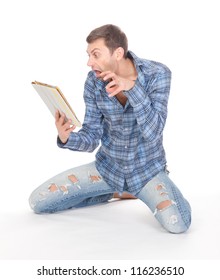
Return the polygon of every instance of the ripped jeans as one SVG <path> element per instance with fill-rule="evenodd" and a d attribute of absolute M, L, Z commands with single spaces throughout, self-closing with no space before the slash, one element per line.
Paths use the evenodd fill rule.
<path fill-rule="evenodd" d="M 95 162 L 93 162 L 88 164 L 68 170 L 55 176 L 44 183 L 31 193 L 29 201 L 31 207 L 35 213 L 51 213 L 68 209 L 94 205 L 107 202 L 114 197 L 112 188 L 107 185 L 95 167 Z M 146 184 L 138 194 L 136 194 L 136 197 L 143 201 L 151 210 L 158 221 L 168 232 L 175 233 L 185 232 L 189 228 L 191 221 L 191 209 L 189 203 L 183 196 L 179 190 L 170 179 L 166 171 L 162 171 Z"/>

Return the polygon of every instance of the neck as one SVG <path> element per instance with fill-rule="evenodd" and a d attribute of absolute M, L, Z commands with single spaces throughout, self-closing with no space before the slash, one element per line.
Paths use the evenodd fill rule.
<path fill-rule="evenodd" d="M 118 66 L 118 69 L 117 74 L 122 77 L 126 79 L 133 80 L 135 80 L 137 77 L 137 72 L 132 60 L 129 58 L 123 58 L 120 62 Z"/>

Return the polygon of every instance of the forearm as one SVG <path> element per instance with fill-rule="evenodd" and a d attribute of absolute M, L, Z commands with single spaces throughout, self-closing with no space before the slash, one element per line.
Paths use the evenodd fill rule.
<path fill-rule="evenodd" d="M 72 132 L 69 137 L 66 143 L 64 145 L 60 140 L 58 136 L 57 141 L 57 143 L 58 147 L 68 149 L 75 151 L 88 152 L 92 152 L 98 147 L 101 136 L 101 134 L 96 132 L 95 134 L 92 130 L 89 131 L 88 129 L 84 128 L 83 128 L 78 132 Z"/>
<path fill-rule="evenodd" d="M 167 114 L 167 105 L 170 87 L 170 75 L 168 75 L 166 79 L 163 75 L 163 79 L 161 81 L 157 81 L 161 86 L 156 86 L 146 93 L 146 88 L 145 90 L 137 80 L 136 85 L 130 90 L 125 93 L 133 109 L 137 122 L 144 137 L 146 139 L 149 141 L 153 141 L 162 134 L 166 120 Z"/>

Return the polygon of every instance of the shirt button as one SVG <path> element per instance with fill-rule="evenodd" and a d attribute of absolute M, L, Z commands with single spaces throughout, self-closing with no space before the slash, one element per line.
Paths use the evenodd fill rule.
<path fill-rule="evenodd" d="M 126 149 L 129 147 L 126 145 L 125 148 Z"/>
<path fill-rule="evenodd" d="M 127 167 L 126 165 L 124 168 L 125 170 L 129 168 Z"/>

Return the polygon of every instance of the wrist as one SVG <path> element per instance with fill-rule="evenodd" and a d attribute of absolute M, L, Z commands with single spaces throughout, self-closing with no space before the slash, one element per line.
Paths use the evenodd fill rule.
<path fill-rule="evenodd" d="M 58 138 L 59 142 L 63 143 L 61 144 L 66 144 L 68 140 L 68 138 L 61 138 L 58 134 Z"/>

